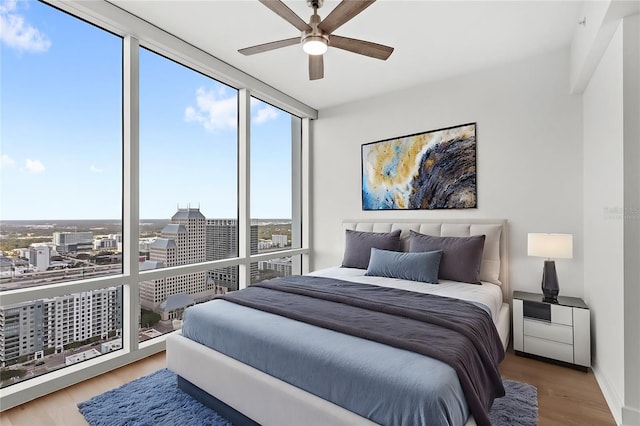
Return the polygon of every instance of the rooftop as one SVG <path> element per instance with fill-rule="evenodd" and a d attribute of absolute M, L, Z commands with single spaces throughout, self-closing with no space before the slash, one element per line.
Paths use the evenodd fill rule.
<path fill-rule="evenodd" d="M 182 293 L 178 294 L 170 295 L 167 300 L 161 303 L 160 309 L 167 312 L 179 309 L 183 309 L 196 304 L 192 296 Z"/>
<path fill-rule="evenodd" d="M 178 220 L 199 219 L 206 220 L 205 216 L 200 212 L 199 208 L 191 208 L 181 209 L 179 208 L 172 218 L 172 221 Z"/>
<path fill-rule="evenodd" d="M 174 234 L 187 233 L 186 229 L 183 225 L 174 223 L 170 223 L 165 226 L 162 231 L 162 234 Z"/>
<path fill-rule="evenodd" d="M 161 261 L 157 261 L 145 260 L 141 266 L 140 264 L 140 271 L 152 270 L 156 269 L 160 269 L 164 267 L 163 263 Z"/>

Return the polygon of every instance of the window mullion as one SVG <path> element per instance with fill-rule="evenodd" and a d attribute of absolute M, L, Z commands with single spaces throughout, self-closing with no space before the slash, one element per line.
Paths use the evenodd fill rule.
<path fill-rule="evenodd" d="M 298 117 L 292 115 L 290 118 L 291 126 L 291 172 L 292 176 L 291 183 L 292 216 L 291 227 L 291 247 L 299 248 L 303 248 L 302 233 L 302 179 L 297 178 L 301 176 L 302 146 L 301 142 L 302 132 L 302 120 Z M 293 257 L 292 274 L 300 274 L 302 269 L 302 256 Z"/>
<path fill-rule="evenodd" d="M 125 36 L 123 43 L 123 141 L 124 145 L 123 160 L 123 180 L 123 245 L 125 252 L 123 258 L 123 270 L 125 277 L 125 282 L 123 288 L 123 347 L 129 352 L 138 350 L 138 328 L 140 305 L 138 270 L 139 208 L 139 41 L 131 36 Z"/>
<path fill-rule="evenodd" d="M 310 195 L 311 191 L 310 182 L 310 134 L 311 118 L 302 118 L 301 137 L 300 149 L 301 149 L 300 173 L 301 189 L 301 212 L 300 219 L 302 222 L 301 227 L 302 239 L 300 247 L 309 249 L 311 247 L 310 234 Z M 311 252 L 302 255 L 302 274 L 309 273 L 312 265 Z"/>
<path fill-rule="evenodd" d="M 239 217 L 238 220 L 239 225 L 238 246 L 239 251 L 238 255 L 244 261 L 239 265 L 238 284 L 239 289 L 245 288 L 250 282 L 251 230 L 250 199 L 250 98 L 250 91 L 247 89 L 241 89 L 238 93 L 238 202 Z"/>

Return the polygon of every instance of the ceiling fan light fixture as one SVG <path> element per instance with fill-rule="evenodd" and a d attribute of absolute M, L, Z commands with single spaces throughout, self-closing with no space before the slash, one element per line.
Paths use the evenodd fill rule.
<path fill-rule="evenodd" d="M 300 36 L 257 45 L 237 50 L 244 55 L 250 55 L 273 50 L 301 43 L 304 52 L 308 54 L 309 70 L 309 80 L 323 79 L 324 75 L 324 62 L 323 57 L 329 46 L 346 51 L 382 60 L 388 59 L 394 49 L 388 46 L 362 40 L 334 35 L 333 32 L 375 2 L 377 0 L 343 0 L 323 19 L 316 13 L 325 0 L 307 0 L 307 4 L 313 9 L 313 14 L 307 23 L 294 12 L 281 0 L 260 0 L 258 1 L 299 30 Z"/>
<path fill-rule="evenodd" d="M 302 45 L 304 52 L 310 55 L 321 55 L 325 53 L 328 49 L 328 45 L 325 37 L 321 36 L 316 36 L 312 35 L 306 37 L 303 41 Z"/>

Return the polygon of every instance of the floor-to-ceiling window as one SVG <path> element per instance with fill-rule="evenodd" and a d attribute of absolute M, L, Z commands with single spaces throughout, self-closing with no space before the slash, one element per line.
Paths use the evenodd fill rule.
<path fill-rule="evenodd" d="M 238 91 L 209 77 L 145 48 L 139 50 L 140 76 L 140 256 L 139 269 L 143 271 L 238 257 Z M 188 306 L 210 300 L 216 295 L 238 288 L 237 266 L 231 266 L 140 281 L 141 322 L 140 341 L 155 337 L 179 327 L 183 312 Z"/>
<path fill-rule="evenodd" d="M 251 98 L 250 147 L 250 164 L 251 200 L 250 204 L 252 237 L 251 246 L 251 254 L 262 254 L 261 260 L 252 263 L 250 269 L 250 282 L 255 283 L 268 279 L 300 273 L 300 256 L 274 257 L 281 251 L 301 246 L 299 212 L 300 200 L 300 192 L 299 179 L 295 178 L 300 175 L 301 119 L 256 98 Z"/>
<path fill-rule="evenodd" d="M 2 363 L 2 408 L 10 407 L 44 393 L 163 349 L 163 334 L 179 327 L 184 310 L 217 294 L 235 290 L 271 276 L 300 273 L 302 258 L 308 254 L 308 243 L 302 238 L 305 128 L 310 117 L 314 111 L 238 71 L 237 78 L 225 84 L 216 71 L 225 64 L 105 2 L 80 2 L 64 0 L 53 3 L 63 11 L 38 1 L 4 2 L 0 5 L 2 32 L 0 149 L 2 161 L 0 288 L 0 359 Z M 255 94 L 270 101 L 240 102 L 252 96 L 255 84 Z M 243 132 L 241 122 L 250 123 L 250 132 Z"/>
<path fill-rule="evenodd" d="M 122 332 L 122 289 L 118 282 L 88 291 L 81 283 L 122 273 L 122 68 L 122 38 L 39 2 L 5 2 L 0 5 L 2 31 L 1 94 L 2 115 L 0 130 L 2 157 L 0 215 L 1 223 L 0 292 L 29 291 L 20 303 L 0 303 L 0 386 L 5 387 L 120 348 L 119 338 Z M 57 294 L 48 294 L 38 289 L 62 283 L 78 283 Z"/>

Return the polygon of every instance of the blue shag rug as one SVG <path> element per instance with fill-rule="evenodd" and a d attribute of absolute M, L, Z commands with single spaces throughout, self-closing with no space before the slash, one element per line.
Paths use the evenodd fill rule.
<path fill-rule="evenodd" d="M 78 407 L 90 426 L 142 426 L 175 425 L 188 426 L 192 425 L 205 426 L 232 426 L 230 422 L 211 409 L 200 403 L 178 388 L 176 374 L 166 369 L 162 369 L 80 403 Z M 495 400 L 490 413 L 492 426 L 536 426 L 538 416 L 536 388 L 528 384 L 505 380 L 506 396 Z"/>

